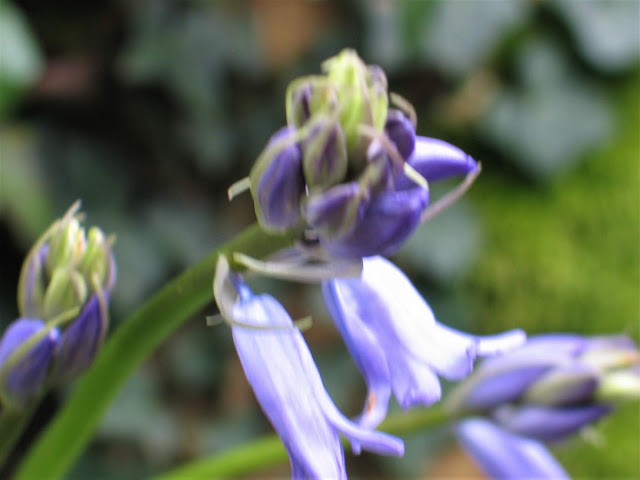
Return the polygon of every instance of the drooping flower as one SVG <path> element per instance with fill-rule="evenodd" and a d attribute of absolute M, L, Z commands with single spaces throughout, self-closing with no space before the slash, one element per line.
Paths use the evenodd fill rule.
<path fill-rule="evenodd" d="M 43 321 L 39 319 L 19 318 L 8 327 L 0 341 L 0 397 L 5 407 L 9 406 L 19 408 L 40 392 L 48 375 L 51 359 L 60 335 L 57 328 L 48 329 Z"/>
<path fill-rule="evenodd" d="M 214 288 L 215 296 L 221 312 L 231 325 L 234 343 L 247 378 L 261 407 L 280 436 L 290 457 L 293 478 L 346 478 L 343 449 L 338 435 L 340 433 L 370 451 L 382 454 L 399 456 L 403 454 L 403 442 L 397 438 L 356 425 L 341 414 L 333 403 L 324 387 L 319 373 L 304 339 L 283 307 L 270 295 L 253 295 L 240 277 L 229 272 L 226 260 L 221 256 L 218 263 Z"/>
<path fill-rule="evenodd" d="M 385 417 L 391 391 L 404 409 L 418 405 L 429 405 L 440 399 L 441 391 L 438 376 L 458 381 L 470 373 L 476 356 L 493 354 L 517 346 L 525 340 L 522 331 L 514 331 L 492 337 L 481 338 L 455 331 L 437 322 L 431 309 L 405 275 L 390 262 L 381 257 L 364 258 L 362 276 L 354 279 L 334 279 L 323 282 L 323 293 L 325 304 L 366 382 L 368 395 L 359 423 L 371 427 L 378 425 Z"/>
<path fill-rule="evenodd" d="M 471 418 L 459 422 L 455 429 L 456 435 L 460 443 L 489 477 L 495 480 L 504 479 L 546 479 L 561 480 L 570 478 L 564 469 L 550 453 L 543 444 L 505 431 L 486 419 L 476 418 Z"/>
<path fill-rule="evenodd" d="M 640 353 L 633 341 L 624 336 L 596 337 L 592 338 L 569 334 L 548 334 L 531 338 L 526 344 L 502 356 L 484 361 L 476 371 L 451 394 L 447 406 L 452 412 L 483 414 L 505 430 L 541 441 L 556 441 L 561 440 L 610 413 L 617 401 L 640 398 L 640 375 L 635 369 L 640 363 Z"/>

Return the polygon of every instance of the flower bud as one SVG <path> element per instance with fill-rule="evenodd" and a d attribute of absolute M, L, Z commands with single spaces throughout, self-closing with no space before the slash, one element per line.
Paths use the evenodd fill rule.
<path fill-rule="evenodd" d="M 87 367 L 94 357 L 108 327 L 107 299 L 115 284 L 116 269 L 111 247 L 112 239 L 107 237 L 96 227 L 89 228 L 88 235 L 80 223 L 80 217 L 77 211 L 77 203 L 60 220 L 56 221 L 38 241 L 25 260 L 19 281 L 18 298 L 19 308 L 23 316 L 37 319 L 49 328 L 53 325 L 69 324 L 56 339 L 56 350 L 53 369 L 56 373 L 54 380 L 69 379 Z"/>
<path fill-rule="evenodd" d="M 300 215 L 300 200 L 305 191 L 305 185 L 302 166 L 302 154 L 295 138 L 295 130 L 290 127 L 284 127 L 274 134 L 252 169 L 250 175 L 251 190 L 254 201 L 254 205 L 259 222 L 266 230 L 275 231 L 284 231 L 292 227 L 298 222 Z"/>
<path fill-rule="evenodd" d="M 388 105 L 388 98 L 386 90 L 386 79 L 380 68 L 368 68 L 353 49 L 345 49 L 337 55 L 325 61 L 322 66 L 323 70 L 329 79 L 336 87 L 341 113 L 340 122 L 345 133 L 347 146 L 350 156 L 355 154 L 363 148 L 363 138 L 360 131 L 360 124 L 368 125 L 382 132 L 386 120 Z"/>
<path fill-rule="evenodd" d="M 367 204 L 367 193 L 361 189 L 357 182 L 350 182 L 335 186 L 322 193 L 315 194 L 310 197 L 304 211 L 306 221 L 318 232 L 321 238 L 340 238 L 350 233 L 359 223 Z"/>
<path fill-rule="evenodd" d="M 336 113 L 338 108 L 338 99 L 335 91 L 333 87 L 320 78 L 312 77 L 303 82 L 294 82 L 292 85 L 294 89 L 288 101 L 288 122 L 289 126 L 298 128 L 303 126 L 309 119 L 318 114 L 326 114 L 331 115 Z"/>
<path fill-rule="evenodd" d="M 74 378 L 90 366 L 102 343 L 106 334 L 108 325 L 108 319 L 106 315 L 106 305 L 102 305 L 99 296 L 93 294 L 78 317 L 62 334 L 55 348 L 54 355 L 54 379 L 58 382 Z"/>
<path fill-rule="evenodd" d="M 39 393 L 47 376 L 52 355 L 60 335 L 56 327 L 47 331 L 45 323 L 41 319 L 20 318 L 9 326 L 0 341 L 0 396 L 4 405 L 8 404 L 18 408 L 22 407 L 30 398 Z"/>
<path fill-rule="evenodd" d="M 635 344 L 628 338 L 619 336 L 586 338 L 575 335 L 544 335 L 531 338 L 525 345 L 502 356 L 483 362 L 470 377 L 455 390 L 449 400 L 448 406 L 453 411 L 483 413 L 490 416 L 503 427 L 515 433 L 541 440 L 557 440 L 595 421 L 610 411 L 614 402 L 640 398 L 640 375 L 633 369 L 640 364 L 640 354 Z"/>
<path fill-rule="evenodd" d="M 306 184 L 312 189 L 318 187 L 326 188 L 342 181 L 346 177 L 348 160 L 344 135 L 338 121 L 326 116 L 317 116 L 313 121 L 308 135 L 303 142 L 303 168 Z"/>
<path fill-rule="evenodd" d="M 394 109 L 389 109 L 385 125 L 385 132 L 391 141 L 395 144 L 396 148 L 404 160 L 408 160 L 414 150 L 415 144 L 415 130 L 411 122 L 401 111 Z"/>
<path fill-rule="evenodd" d="M 396 251 L 414 231 L 420 223 L 420 218 L 429 201 L 429 189 L 416 187 L 415 188 L 401 191 L 387 191 L 374 197 L 359 216 L 359 220 L 350 232 L 341 237 L 335 236 L 320 237 L 320 242 L 329 253 L 335 257 L 348 258 L 366 257 L 376 255 L 390 255 Z"/>

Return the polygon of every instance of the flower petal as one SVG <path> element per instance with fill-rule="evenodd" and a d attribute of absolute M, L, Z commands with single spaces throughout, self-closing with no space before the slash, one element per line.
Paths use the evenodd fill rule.
<path fill-rule="evenodd" d="M 437 181 L 456 176 L 464 176 L 477 169 L 477 164 L 473 158 L 460 149 L 444 141 L 433 138 L 418 136 L 415 142 L 415 148 L 412 155 L 408 158 L 408 163 L 425 178 L 428 182 Z M 397 188 L 402 189 L 409 188 L 412 182 L 405 175 L 400 175 L 396 183 Z"/>
<path fill-rule="evenodd" d="M 0 370 L 6 380 L 6 384 L 1 386 L 12 397 L 20 404 L 24 402 L 30 397 L 38 392 L 45 380 L 49 370 L 49 366 L 54 349 L 60 335 L 58 329 L 52 329 L 15 363 L 8 371 L 3 372 L 5 364 L 10 358 L 12 353 L 32 336 L 47 327 L 41 319 L 20 318 L 9 326 L 0 341 Z"/>
<path fill-rule="evenodd" d="M 456 428 L 456 434 L 461 444 L 488 475 L 493 479 L 564 479 L 569 479 L 568 474 L 543 445 L 535 441 L 523 438 L 504 431 L 487 420 L 474 418 L 459 422 Z"/>
<path fill-rule="evenodd" d="M 420 224 L 420 218 L 429 201 L 429 192 L 427 188 L 416 187 L 401 191 L 386 191 L 373 198 L 353 230 L 345 236 L 321 238 L 321 243 L 331 255 L 342 258 L 363 257 L 374 255 L 390 255 L 400 247 Z"/>
<path fill-rule="evenodd" d="M 515 433 L 543 441 L 553 441 L 560 440 L 571 434 L 576 432 L 585 426 L 598 420 L 610 412 L 612 407 L 605 405 L 589 405 L 587 406 L 573 406 L 569 408 L 556 408 L 540 406 L 526 406 L 515 408 L 507 406 L 500 408 L 495 412 L 494 417 L 504 428 Z"/>

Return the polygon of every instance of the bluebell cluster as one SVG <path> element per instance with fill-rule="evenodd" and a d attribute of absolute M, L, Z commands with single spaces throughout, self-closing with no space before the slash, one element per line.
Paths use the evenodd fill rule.
<path fill-rule="evenodd" d="M 116 281 L 116 269 L 111 247 L 113 241 L 95 226 L 86 231 L 80 224 L 81 215 L 77 212 L 79 204 L 75 204 L 63 217 L 55 222 L 36 243 L 24 262 L 18 287 L 18 307 L 21 316 L 9 326 L 0 340 L 0 398 L 3 409 L 22 409 L 49 386 L 74 379 L 90 365 L 103 341 L 108 327 L 108 300 Z"/>
<path fill-rule="evenodd" d="M 555 335 L 527 340 L 523 331 L 515 330 L 487 337 L 469 335 L 437 322 L 431 309 L 403 272 L 383 256 L 394 253 L 420 224 L 429 218 L 429 183 L 478 173 L 478 164 L 463 151 L 445 141 L 415 135 L 416 117 L 410 103 L 388 92 L 385 74 L 378 66 L 366 65 L 352 50 L 346 50 L 323 63 L 323 75 L 304 77 L 292 82 L 287 92 L 287 125 L 274 134 L 253 167 L 248 182 L 259 223 L 266 231 L 285 232 L 298 238 L 297 250 L 279 259 L 265 262 L 242 260 L 241 264 L 260 273 L 309 281 L 320 280 L 325 306 L 368 387 L 361 414 L 351 421 L 344 417 L 329 398 L 302 334 L 284 308 L 270 294 L 255 295 L 223 255 L 219 257 L 213 291 L 223 317 L 231 327 L 236 348 L 248 380 L 264 412 L 280 436 L 289 454 L 293 478 L 346 478 L 344 454 L 338 433 L 347 437 L 355 454 L 364 449 L 384 455 L 403 455 L 403 441 L 375 430 L 385 417 L 391 396 L 405 409 L 431 405 L 441 398 L 440 377 L 463 382 L 446 406 L 452 420 L 473 416 L 456 424 L 458 438 L 489 475 L 495 478 L 566 478 L 566 473 L 541 442 L 564 438 L 607 414 L 617 401 L 640 396 L 637 347 L 626 337 L 588 339 L 570 335 Z M 475 360 L 487 356 L 479 370 L 472 374 Z M 342 263 L 357 267 L 355 271 L 335 268 Z M 398 108 L 388 108 L 392 99 Z"/>

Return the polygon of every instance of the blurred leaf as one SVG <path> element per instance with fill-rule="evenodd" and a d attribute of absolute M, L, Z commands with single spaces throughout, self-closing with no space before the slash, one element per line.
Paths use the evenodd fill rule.
<path fill-rule="evenodd" d="M 540 40 L 534 40 L 523 48 L 519 59 L 519 76 L 525 88 L 521 91 L 506 89 L 499 91 L 484 117 L 480 119 L 481 129 L 488 138 L 492 140 L 509 160 L 519 165 L 525 172 L 538 179 L 547 180 L 568 170 L 578 162 L 584 154 L 608 139 L 614 130 L 614 117 L 603 93 L 578 76 L 569 74 L 564 58 L 553 44 Z"/>
<path fill-rule="evenodd" d="M 10 222 L 13 232 L 23 243 L 25 250 L 30 248 L 31 243 L 35 241 L 58 213 L 53 210 L 49 200 L 51 195 L 49 182 L 43 172 L 35 154 L 35 135 L 31 128 L 12 125 L 0 127 L 0 214 Z"/>
<path fill-rule="evenodd" d="M 531 4 L 523 0 L 506 1 L 440 1 L 435 3 L 432 14 L 427 17 L 426 23 L 423 27 L 422 52 L 425 58 L 433 63 L 435 67 L 454 77 L 461 77 L 483 64 L 504 36 L 523 24 L 530 14 Z"/>
<path fill-rule="evenodd" d="M 179 427 L 172 412 L 159 403 L 159 388 L 150 372 L 142 370 L 134 374 L 125 386 L 111 406 L 104 418 L 100 428 L 99 436 L 106 437 L 134 440 L 139 444 L 147 456 L 157 464 L 168 464 L 177 450 L 180 439 Z"/>
<path fill-rule="evenodd" d="M 609 1 L 603 0 L 595 0 L 578 2 L 573 0 L 559 0 L 550 3 L 566 20 L 574 36 L 579 50 L 586 60 L 598 69 L 608 72 L 617 72 L 631 67 L 637 64 L 640 59 L 640 3 L 632 0 Z"/>
<path fill-rule="evenodd" d="M 13 6 L 12 2 L 5 0 L 0 2 L 0 120 L 4 117 L 15 103 L 22 92 L 33 85 L 38 79 L 42 70 L 42 57 L 35 39 L 25 19 L 20 11 Z"/>

